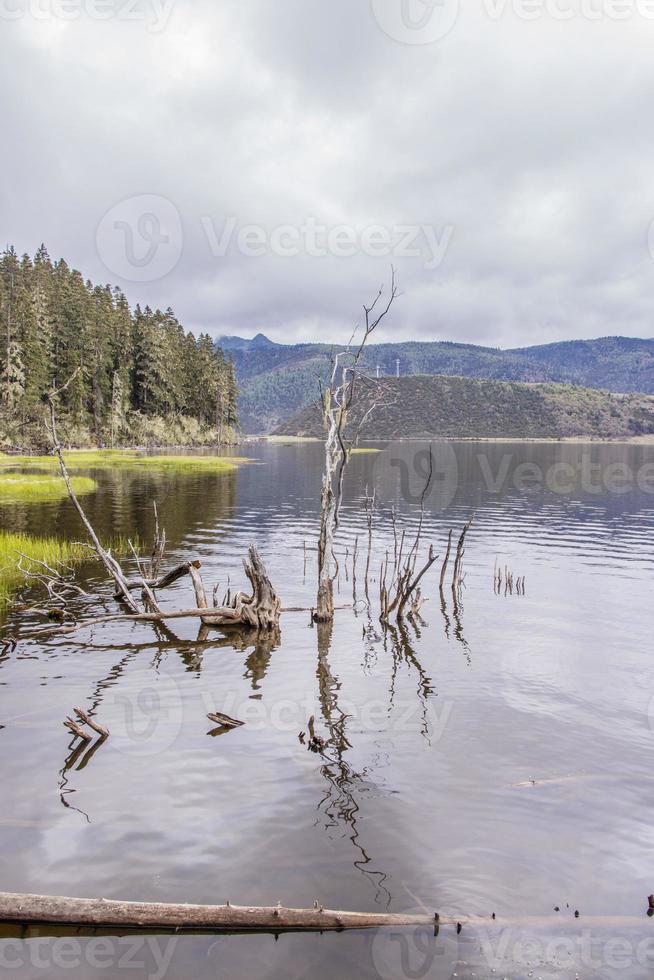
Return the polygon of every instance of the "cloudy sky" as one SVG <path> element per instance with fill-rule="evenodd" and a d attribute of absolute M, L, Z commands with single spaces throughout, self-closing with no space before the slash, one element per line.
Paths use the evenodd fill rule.
<path fill-rule="evenodd" d="M 3 242 L 32 253 L 41 241 L 93 280 L 120 284 L 130 300 L 173 309 L 189 329 L 249 336 L 261 330 L 277 341 L 346 339 L 362 305 L 396 267 L 403 294 L 380 339 L 451 339 L 504 347 L 611 334 L 653 337 L 650 308 L 654 289 L 653 174 L 654 0 L 0 0 L 0 64 L 3 148 L 0 211 Z"/>

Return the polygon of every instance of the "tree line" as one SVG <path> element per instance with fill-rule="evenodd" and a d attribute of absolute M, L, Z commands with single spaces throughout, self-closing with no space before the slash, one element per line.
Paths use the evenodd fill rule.
<path fill-rule="evenodd" d="M 129 441 L 134 432 L 162 431 L 161 420 L 173 417 L 187 424 L 176 429 L 193 435 L 213 433 L 214 441 L 231 440 L 238 425 L 235 367 L 207 333 L 197 337 L 184 329 L 170 308 L 164 312 L 137 305 L 133 311 L 119 287 L 95 285 L 61 259 L 53 262 L 43 244 L 32 259 L 27 253 L 21 257 L 9 246 L 0 257 L 0 403 L 2 407 L 0 434 L 6 442 L 10 433 L 21 445 L 37 438 L 42 426 L 44 393 L 75 377 L 61 397 L 62 422 L 71 439 L 91 440 L 102 446 Z"/>

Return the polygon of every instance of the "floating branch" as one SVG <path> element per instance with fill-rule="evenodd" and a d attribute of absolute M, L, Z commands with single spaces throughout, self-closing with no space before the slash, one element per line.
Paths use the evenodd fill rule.
<path fill-rule="evenodd" d="M 74 721 L 71 717 L 67 716 L 65 721 L 63 723 L 65 727 L 77 737 L 87 743 L 93 740 L 93 736 L 83 729 L 78 722 Z"/>
<path fill-rule="evenodd" d="M 79 719 L 103 738 L 108 738 L 110 734 L 109 730 L 99 724 L 84 710 L 78 707 L 73 710 Z"/>
<path fill-rule="evenodd" d="M 231 729 L 244 726 L 244 722 L 234 719 L 229 716 L 219 712 L 214 712 L 207 715 L 209 720 L 222 727 L 229 728 Z"/>

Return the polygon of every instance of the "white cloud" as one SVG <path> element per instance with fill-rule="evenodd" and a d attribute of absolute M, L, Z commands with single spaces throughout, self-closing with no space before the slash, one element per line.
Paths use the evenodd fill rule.
<path fill-rule="evenodd" d="M 435 44 L 402 44 L 379 28 L 368 0 L 220 0 L 177 0 L 163 31 L 152 31 L 154 7 L 140 0 L 141 21 L 120 19 L 121 0 L 115 0 L 109 20 L 24 17 L 0 24 L 0 82 L 3 94 L 4 177 L 0 189 L 3 238 L 31 252 L 42 241 L 94 279 L 116 281 L 96 251 L 96 230 L 106 212 L 123 199 L 141 195 L 166 197 L 182 215 L 182 258 L 164 278 L 153 282 L 121 282 L 130 300 L 173 307 L 186 326 L 215 333 L 265 331 L 277 340 L 343 338 L 394 262 L 404 294 L 384 336 L 451 338 L 505 346 L 614 333 L 651 336 L 648 300 L 654 277 L 646 236 L 654 211 L 650 166 L 654 140 L 649 123 L 654 22 L 635 11 L 624 21 L 587 19 L 576 0 L 570 20 L 558 20 L 546 12 L 533 23 L 515 15 L 515 0 L 498 20 L 489 16 L 484 0 L 463 4 L 451 31 Z M 230 216 L 241 226 L 258 225 L 267 239 L 278 226 L 302 227 L 308 218 L 327 227 L 350 225 L 358 241 L 370 225 L 454 227 L 442 264 L 426 269 L 424 257 L 307 255 L 248 257 L 236 248 L 217 258 L 210 249 L 201 219 L 208 218 L 219 231 Z"/>

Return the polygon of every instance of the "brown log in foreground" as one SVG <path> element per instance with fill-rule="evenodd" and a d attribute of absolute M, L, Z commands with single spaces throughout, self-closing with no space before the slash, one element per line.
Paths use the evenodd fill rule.
<path fill-rule="evenodd" d="M 97 899 L 81 899 L 0 893 L 0 922 L 11 922 L 135 929 L 154 929 L 273 932 L 294 931 L 331 931 L 388 927 L 435 926 L 436 916 L 346 912 L 323 909 L 318 905 L 310 909 L 289 909 L 281 907 L 255 907 L 224 905 L 217 906 L 137 903 Z"/>
<path fill-rule="evenodd" d="M 317 904 L 312 909 L 223 905 L 219 906 L 139 903 L 97 899 L 81 899 L 0 892 L 0 924 L 15 923 L 23 929 L 29 925 L 100 929 L 190 932 L 265 932 L 338 931 L 354 929 L 409 928 L 454 928 L 458 931 L 504 929 L 508 927 L 529 931 L 542 929 L 573 933 L 583 929 L 614 930 L 620 928 L 649 929 L 645 909 L 642 916 L 598 915 L 574 917 L 571 913 L 515 917 L 473 916 L 446 917 L 427 914 L 359 913 L 324 909 Z"/>

